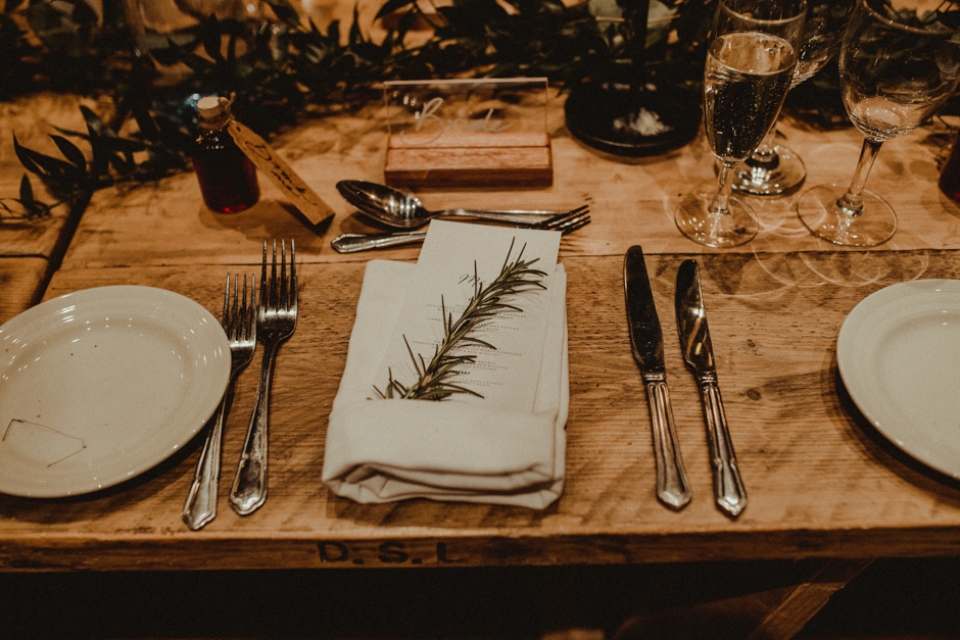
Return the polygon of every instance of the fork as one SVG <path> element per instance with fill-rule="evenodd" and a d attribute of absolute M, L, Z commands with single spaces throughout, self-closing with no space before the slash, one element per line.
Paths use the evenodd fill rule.
<path fill-rule="evenodd" d="M 427 231 L 405 231 L 379 234 L 343 234 L 331 240 L 331 245 L 338 253 L 350 253 L 373 249 L 420 243 L 425 239 Z M 518 228 L 552 230 L 560 231 L 565 235 L 581 228 L 590 222 L 590 217 L 588 207 L 584 206 L 577 209 L 559 214 L 543 222 L 513 225 Z"/>
<path fill-rule="evenodd" d="M 226 418 L 228 398 L 238 375 L 252 360 L 256 345 L 256 277 L 251 273 L 250 297 L 248 301 L 247 279 L 244 275 L 242 293 L 239 288 L 239 274 L 235 278 L 231 303 L 231 278 L 227 274 L 221 323 L 227 333 L 231 357 L 231 367 L 228 386 L 220 403 L 214 422 L 207 435 L 187 498 L 182 511 L 182 519 L 191 530 L 198 530 L 216 518 L 218 486 L 220 474 L 222 435 Z"/>
<path fill-rule="evenodd" d="M 267 456 L 269 405 L 272 374 L 277 351 L 280 344 L 292 335 L 296 326 L 298 293 L 294 243 L 291 239 L 289 273 L 288 280 L 285 243 L 281 242 L 281 263 L 278 280 L 277 265 L 277 245 L 274 239 L 271 272 L 268 284 L 267 273 L 267 242 L 264 242 L 257 329 L 259 339 L 264 347 L 261 370 L 255 403 L 239 464 L 230 495 L 231 506 L 239 515 L 249 515 L 262 506 L 267 496 Z"/>

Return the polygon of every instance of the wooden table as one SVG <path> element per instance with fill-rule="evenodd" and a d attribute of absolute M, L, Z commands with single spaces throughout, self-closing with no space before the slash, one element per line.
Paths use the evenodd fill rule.
<path fill-rule="evenodd" d="M 362 505 L 331 495 L 320 481 L 327 417 L 340 380 L 365 264 L 370 257 L 415 260 L 416 247 L 345 256 L 333 252 L 328 242 L 342 231 L 373 230 L 337 197 L 333 184 L 343 178 L 381 179 L 385 134 L 378 108 L 306 123 L 276 140 L 276 147 L 339 214 L 327 228 L 315 229 L 282 208 L 280 194 L 266 183 L 260 204 L 240 215 L 218 215 L 203 209 L 195 177 L 189 173 L 130 190 L 99 191 L 89 205 L 44 297 L 107 284 L 142 284 L 181 292 L 218 314 L 224 273 L 257 271 L 264 239 L 295 239 L 301 290 L 298 331 L 281 349 L 274 380 L 269 497 L 265 507 L 247 519 L 235 515 L 222 498 L 219 518 L 200 532 L 191 532 L 180 522 L 180 511 L 199 452 L 199 438 L 153 471 L 114 489 L 84 498 L 42 501 L 0 496 L 0 571 L 223 569 L 551 565 L 819 559 L 805 575 L 767 600 L 755 617 L 756 637 L 789 637 L 873 557 L 957 556 L 960 540 L 960 486 L 902 454 L 862 419 L 843 389 L 836 366 L 836 336 L 847 314 L 865 296 L 885 286 L 914 278 L 960 278 L 960 209 L 937 190 L 938 161 L 946 151 L 932 128 L 886 144 L 868 185 L 889 199 L 901 217 L 895 239 L 872 251 L 851 251 L 818 241 L 804 230 L 792 210 L 796 196 L 755 202 L 763 228 L 753 243 L 721 252 L 694 245 L 678 233 L 671 216 L 681 195 L 713 180 L 711 158 L 702 138 L 668 156 L 616 163 L 576 143 L 563 126 L 561 97 L 555 98 L 549 112 L 556 175 L 552 188 L 421 193 L 427 206 L 461 205 L 562 207 L 589 202 L 594 222 L 562 240 L 561 261 L 569 273 L 568 312 L 571 390 L 565 493 L 547 510 L 412 501 L 388 505 Z M 680 440 L 695 497 L 679 514 L 657 503 L 647 404 L 627 336 L 622 283 L 623 253 L 632 244 L 642 244 L 665 331 L 667 366 Z M 700 261 L 726 410 L 751 503 L 739 518 L 731 521 L 715 508 L 700 404 L 693 379 L 684 368 L 672 322 L 673 281 L 680 262 L 692 256 Z M 815 132 L 787 122 L 781 127 L 790 146 L 808 162 L 808 185 L 850 179 L 861 142 L 856 131 Z M 257 366 L 240 377 L 224 443 L 225 476 L 232 474 L 255 393 Z"/>

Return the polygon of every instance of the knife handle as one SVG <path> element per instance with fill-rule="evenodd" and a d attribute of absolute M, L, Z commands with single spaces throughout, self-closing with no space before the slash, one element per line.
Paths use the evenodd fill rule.
<path fill-rule="evenodd" d="M 715 379 L 703 378 L 698 385 L 703 405 L 714 476 L 714 489 L 718 507 L 732 518 L 738 516 L 747 505 L 747 497 L 737 464 L 733 445 L 728 428 L 719 387 Z"/>
<path fill-rule="evenodd" d="M 657 495 L 662 502 L 673 509 L 679 510 L 688 504 L 692 497 L 692 493 L 683 463 L 676 433 L 668 388 L 665 380 L 647 381 L 645 386 L 651 415 L 657 476 Z"/>

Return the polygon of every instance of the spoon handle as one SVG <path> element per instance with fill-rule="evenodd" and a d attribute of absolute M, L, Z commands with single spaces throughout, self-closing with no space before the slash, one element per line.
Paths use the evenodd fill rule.
<path fill-rule="evenodd" d="M 331 245 L 338 253 L 348 253 L 380 248 L 410 244 L 422 243 L 426 236 L 426 232 L 411 231 L 407 232 L 376 234 L 343 234 L 331 240 Z"/>

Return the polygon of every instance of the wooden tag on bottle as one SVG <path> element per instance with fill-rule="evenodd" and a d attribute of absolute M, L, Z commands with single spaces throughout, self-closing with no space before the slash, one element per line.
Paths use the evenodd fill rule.
<path fill-rule="evenodd" d="M 333 217 L 335 213 L 331 207 L 305 183 L 287 163 L 258 135 L 240 123 L 234 118 L 230 118 L 227 128 L 235 142 L 261 172 L 266 174 L 276 186 L 289 196 L 294 206 L 315 226 L 320 224 Z"/>

